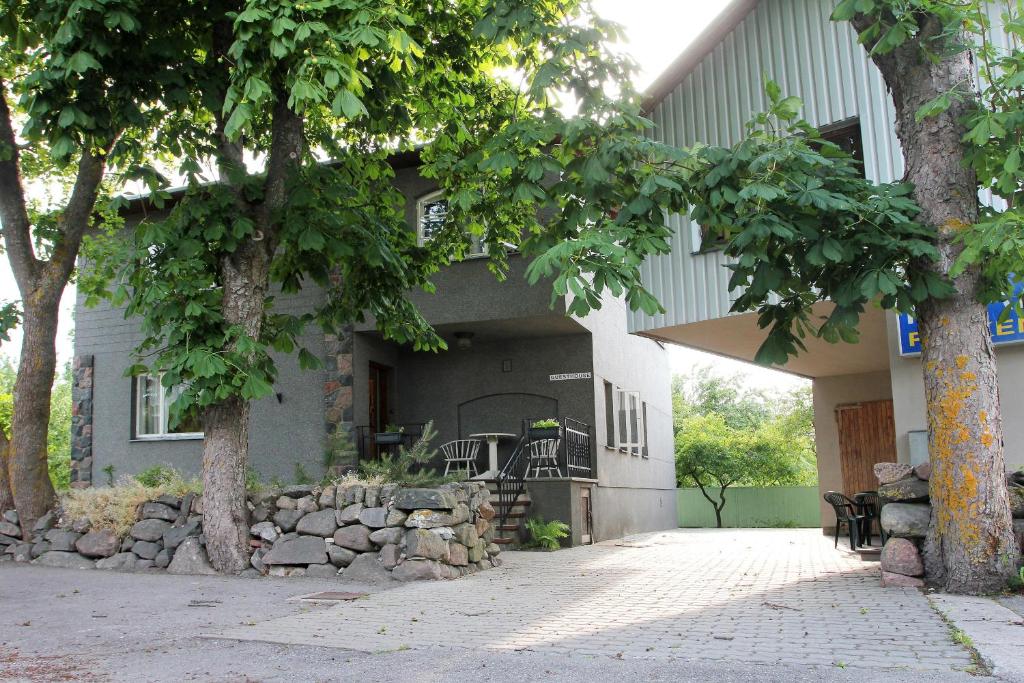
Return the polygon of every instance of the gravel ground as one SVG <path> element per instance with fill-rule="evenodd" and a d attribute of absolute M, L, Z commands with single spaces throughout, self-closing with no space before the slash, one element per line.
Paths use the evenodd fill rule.
<path fill-rule="evenodd" d="M 777 681 L 791 683 L 818 681 L 882 682 L 925 681 L 936 683 L 973 680 L 962 674 L 936 675 L 867 670 L 862 668 L 761 666 L 685 661 L 618 660 L 614 657 L 566 655 L 531 652 L 480 652 L 469 649 L 433 647 L 372 653 L 330 648 L 199 638 L 196 633 L 327 608 L 292 599 L 321 589 L 373 593 L 387 588 L 311 579 L 245 579 L 221 577 L 199 577 L 65 570 L 5 563 L 0 566 L 0 679 L 7 681 L 364 681 L 441 682 L 485 679 L 490 682 L 534 680 L 571 681 L 637 680 L 654 681 Z"/>

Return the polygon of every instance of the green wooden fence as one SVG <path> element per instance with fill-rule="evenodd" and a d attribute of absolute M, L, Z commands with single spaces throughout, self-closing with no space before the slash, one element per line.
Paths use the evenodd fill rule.
<path fill-rule="evenodd" d="M 744 487 L 728 488 L 725 495 L 726 504 L 723 510 L 723 527 L 820 527 L 819 487 L 813 486 L 790 487 L 750 488 Z M 714 509 L 697 488 L 680 488 L 678 492 L 678 523 L 680 527 L 716 527 Z M 709 489 L 707 493 L 717 500 L 718 489 Z"/>

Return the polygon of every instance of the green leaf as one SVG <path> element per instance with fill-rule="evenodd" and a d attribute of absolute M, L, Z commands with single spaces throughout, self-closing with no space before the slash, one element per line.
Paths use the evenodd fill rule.
<path fill-rule="evenodd" d="M 332 111 L 335 116 L 343 116 L 349 120 L 353 120 L 368 113 L 363 103 L 354 93 L 346 89 L 337 93 L 332 104 Z"/>
<path fill-rule="evenodd" d="M 80 51 L 75 53 L 68 59 L 66 67 L 69 72 L 80 73 L 93 69 L 101 69 L 101 64 L 89 53 L 84 51 Z"/>

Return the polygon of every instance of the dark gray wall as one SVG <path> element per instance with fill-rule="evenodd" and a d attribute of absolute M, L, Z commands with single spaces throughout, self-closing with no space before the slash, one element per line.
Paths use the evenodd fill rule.
<path fill-rule="evenodd" d="M 93 455 L 93 482 L 101 486 L 108 480 L 102 468 L 113 464 L 116 476 L 135 473 L 157 464 L 171 465 L 185 474 L 198 474 L 201 470 L 202 440 L 132 440 L 132 402 L 131 379 L 124 376 L 124 371 L 131 363 L 131 352 L 141 338 L 137 321 L 124 319 L 122 310 L 103 305 L 87 310 L 79 296 L 76 318 L 75 354 L 92 354 L 94 358 Z M 290 482 L 294 477 L 295 463 L 301 463 L 311 476 L 321 476 L 324 445 L 323 400 L 324 373 L 320 371 L 300 371 L 294 356 L 276 356 L 280 374 L 274 390 L 282 394 L 282 403 L 273 397 L 255 403 L 252 408 L 250 431 L 250 462 L 266 481 L 275 476 Z M 320 294 L 314 289 L 300 296 L 278 298 L 278 311 L 308 310 Z M 306 346 L 319 355 L 322 349 L 322 334 L 312 328 L 305 336 Z"/>
<path fill-rule="evenodd" d="M 467 436 L 478 431 L 505 431 L 519 434 L 523 417 L 545 417 L 532 412 L 557 403 L 559 416 L 569 416 L 589 421 L 594 412 L 593 398 L 588 382 L 550 382 L 548 376 L 555 373 L 592 371 L 592 345 L 589 333 L 563 336 L 474 341 L 470 349 L 453 348 L 436 353 L 400 351 L 395 369 L 396 390 L 393 396 L 399 422 L 412 423 L 433 420 L 438 433 L 438 443 Z M 368 359 L 357 356 L 354 361 L 358 370 L 364 374 Z M 365 402 L 365 383 L 356 387 L 358 396 Z M 356 406 L 356 414 L 365 416 L 367 408 Z M 509 361 L 511 371 L 503 372 L 503 361 Z"/>

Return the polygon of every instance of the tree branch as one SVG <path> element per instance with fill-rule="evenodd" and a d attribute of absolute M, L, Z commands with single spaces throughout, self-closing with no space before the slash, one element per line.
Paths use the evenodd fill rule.
<path fill-rule="evenodd" d="M 82 152 L 78 167 L 75 183 L 70 197 L 59 221 L 60 237 L 51 257 L 44 267 L 46 284 L 63 289 L 74 268 L 83 236 L 90 223 L 105 171 L 108 150 L 97 153 L 87 149 Z"/>
<path fill-rule="evenodd" d="M 20 173 L 20 155 L 12 124 L 11 115 L 6 98 L 7 84 L 0 78 L 0 223 L 5 244 L 14 276 L 23 297 L 36 286 L 39 264 L 32 246 L 31 230 Z"/>
<path fill-rule="evenodd" d="M 287 103 L 288 94 L 279 91 L 273 114 L 271 147 L 268 160 L 263 202 L 258 212 L 257 221 L 266 241 L 268 250 L 272 251 L 276 246 L 276 229 L 273 223 L 273 214 L 285 206 L 287 199 L 287 182 L 301 164 L 306 145 L 303 117 L 291 110 Z"/>

